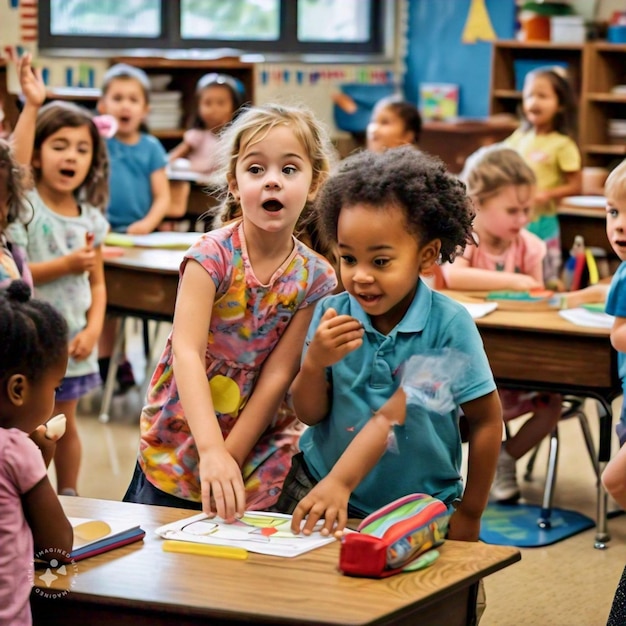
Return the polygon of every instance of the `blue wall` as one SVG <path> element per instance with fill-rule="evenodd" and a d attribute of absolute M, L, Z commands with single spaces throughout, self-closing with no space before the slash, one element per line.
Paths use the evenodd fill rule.
<path fill-rule="evenodd" d="M 405 93 L 408 100 L 419 103 L 419 82 L 431 82 L 454 83 L 460 86 L 459 116 L 481 117 L 489 114 L 489 93 L 492 43 L 479 41 L 474 44 L 463 44 L 461 39 L 472 0 L 409 0 L 407 72 L 405 79 Z M 515 0 L 484 0 L 498 39 L 510 39 L 514 38 L 515 16 Z"/>

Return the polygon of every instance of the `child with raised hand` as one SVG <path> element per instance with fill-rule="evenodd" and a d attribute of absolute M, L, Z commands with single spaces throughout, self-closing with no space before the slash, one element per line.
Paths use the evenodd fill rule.
<path fill-rule="evenodd" d="M 558 200 L 565 197 L 580 194 L 582 185 L 581 154 L 573 138 L 575 132 L 577 110 L 573 90 L 559 67 L 541 67 L 526 75 L 523 88 L 522 119 L 520 127 L 506 140 L 506 144 L 518 150 L 534 171 L 537 181 L 537 190 L 534 202 L 534 216 L 527 229 L 542 239 L 548 245 L 544 265 L 544 280 L 551 286 L 558 285 L 562 260 L 560 233 L 557 211 Z"/>
<path fill-rule="evenodd" d="M 52 415 L 56 388 L 61 384 L 67 366 L 67 325 L 61 314 L 45 301 L 30 300 L 30 288 L 22 281 L 13 281 L 6 290 L 0 292 L 0 438 L 0 578 L 0 624 L 25 625 L 32 623 L 29 599 L 33 581 L 33 557 L 35 553 L 45 560 L 67 556 L 72 549 L 73 530 L 47 477 L 47 467 L 53 455 L 58 436 L 46 435 L 45 423 Z"/>
<path fill-rule="evenodd" d="M 429 494 L 456 508 L 450 523 L 450 538 L 477 541 L 481 515 L 486 505 L 495 468 L 501 436 L 502 415 L 495 385 L 476 325 L 462 305 L 428 287 L 419 276 L 441 257 L 451 259 L 470 239 L 473 213 L 462 183 L 446 172 L 444 164 L 407 146 L 380 153 L 364 151 L 345 160 L 321 191 L 317 202 L 323 233 L 335 243 L 340 257 L 340 276 L 346 290 L 319 303 L 310 326 L 300 370 L 291 388 L 297 417 L 309 426 L 300 439 L 301 454 L 295 457 L 276 509 L 293 515 L 292 530 L 298 533 L 306 516 L 303 532 L 309 533 L 319 519 L 325 518 L 322 533 L 342 532 L 348 517 L 363 517 L 397 498 L 417 491 Z M 405 402 L 401 379 L 403 366 L 413 356 L 448 360 L 447 367 L 460 369 L 446 397 L 450 407 L 440 410 Z M 469 470 L 465 490 L 461 474 L 460 407 L 469 422 Z"/>
<path fill-rule="evenodd" d="M 246 509 L 263 510 L 275 504 L 299 438 L 298 422 L 285 396 L 297 371 L 305 335 L 313 313 L 314 303 L 336 287 L 336 277 L 329 262 L 296 239 L 293 233 L 298 219 L 327 177 L 332 148 L 321 126 L 307 109 L 270 105 L 244 110 L 222 136 L 226 153 L 224 166 L 230 204 L 237 207 L 242 217 L 204 235 L 188 250 L 183 261 L 172 332 L 153 377 L 141 418 L 141 438 L 138 463 L 125 501 L 199 509 L 231 521 Z"/>
<path fill-rule="evenodd" d="M 0 139 L 0 289 L 6 289 L 13 280 L 21 279 L 31 287 L 33 286 L 31 273 L 27 262 L 25 249 L 20 245 L 12 241 L 7 230 L 9 225 L 15 222 L 26 223 L 30 216 L 27 210 L 29 206 L 25 198 L 25 182 L 24 169 L 18 164 L 13 155 L 9 143 L 3 139 Z"/>
<path fill-rule="evenodd" d="M 81 446 L 76 424 L 76 410 L 79 398 L 100 385 L 97 358 L 97 342 L 102 330 L 106 305 L 104 270 L 101 248 L 109 226 L 102 213 L 107 201 L 107 151 L 88 110 L 69 103 L 53 102 L 41 107 L 47 92 L 39 71 L 32 72 L 30 54 L 18 60 L 18 72 L 25 102 L 12 138 L 17 161 L 33 170 L 34 188 L 27 193 L 27 199 L 33 209 L 33 216 L 26 229 L 20 224 L 12 224 L 11 231 L 15 241 L 24 241 L 37 296 L 49 302 L 62 313 L 69 326 L 69 363 L 62 387 L 56 396 L 55 413 L 65 413 L 67 420 L 66 434 L 57 446 L 54 459 L 59 493 L 76 494 L 81 454 Z"/>
<path fill-rule="evenodd" d="M 222 128 L 233 119 L 236 112 L 243 103 L 245 94 L 242 84 L 236 79 L 226 74 L 208 73 L 201 77 L 196 86 L 195 96 L 196 100 L 196 111 L 190 128 L 184 134 L 183 141 L 168 154 L 171 169 L 176 170 L 189 170 L 205 175 L 211 174 L 217 165 L 216 155 L 218 143 L 218 135 Z M 172 198 L 169 216 L 178 217 L 183 216 L 187 210 L 187 202 L 190 190 L 190 182 L 170 180 L 170 189 Z"/>
<path fill-rule="evenodd" d="M 478 245 L 467 246 L 463 255 L 456 258 L 452 264 L 446 264 L 441 268 L 448 288 L 460 290 L 504 290 L 523 291 L 535 288 L 543 288 L 543 261 L 546 254 L 546 244 L 525 228 L 531 219 L 536 188 L 536 179 L 533 171 L 517 151 L 501 144 L 481 149 L 469 157 L 462 175 L 477 211 L 473 226 Z M 518 500 L 521 494 L 516 475 L 516 462 L 553 430 L 561 416 L 562 395 L 546 393 L 525 393 L 501 388 L 500 392 L 505 422 L 527 413 L 533 414 L 514 435 L 502 443 L 495 480 L 490 493 L 495 501 L 512 502 Z"/>
<path fill-rule="evenodd" d="M 396 96 L 391 96 L 378 101 L 373 111 L 371 119 L 367 127 L 366 136 L 366 146 L 369 151 L 381 152 L 390 148 L 406 145 L 411 145 L 417 149 L 422 127 L 422 122 L 420 112 L 416 106 Z"/>

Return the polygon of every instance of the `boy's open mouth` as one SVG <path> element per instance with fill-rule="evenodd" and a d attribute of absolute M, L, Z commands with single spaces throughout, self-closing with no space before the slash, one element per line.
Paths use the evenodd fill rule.
<path fill-rule="evenodd" d="M 65 169 L 61 169 L 60 172 L 63 176 L 69 177 L 73 177 L 75 175 L 75 171 L 73 170 Z"/>
<path fill-rule="evenodd" d="M 283 204 L 277 200 L 268 200 L 262 204 L 264 210 L 271 212 L 276 212 L 280 211 L 283 207 Z"/>

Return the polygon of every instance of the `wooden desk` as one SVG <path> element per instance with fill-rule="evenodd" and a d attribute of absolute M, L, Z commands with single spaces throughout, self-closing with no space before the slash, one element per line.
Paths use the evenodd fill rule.
<path fill-rule="evenodd" d="M 339 543 L 332 544 L 293 559 L 251 554 L 246 561 L 241 561 L 163 552 L 154 531 L 157 526 L 189 516 L 191 511 L 108 501 L 61 497 L 67 515 L 101 519 L 134 519 L 146 532 L 145 540 L 68 566 L 69 576 L 61 576 L 48 588 L 39 577 L 44 570 L 37 570 L 31 600 L 34 625 L 65 626 L 69 624 L 155 626 L 175 623 L 179 626 L 213 623 L 246 624 L 308 624 L 322 625 L 407 624 L 459 626 L 469 624 L 467 612 L 473 610 L 477 583 L 482 578 L 520 560 L 519 549 L 508 547 L 448 541 L 440 549 L 441 556 L 433 566 L 425 570 L 378 580 L 343 576 L 337 571 Z M 51 599 L 43 596 L 54 590 L 68 590 L 67 596 Z"/>
<path fill-rule="evenodd" d="M 592 398 L 599 402 L 603 410 L 599 410 L 600 426 L 598 456 L 599 466 L 602 471 L 610 458 L 612 433 L 612 400 L 622 394 L 622 388 L 618 373 L 616 353 L 611 345 L 609 329 L 577 327 L 559 316 L 557 311 L 528 312 L 496 311 L 483 318 L 476 320 L 494 376 L 499 386 L 531 390 L 543 390 Z M 610 537 L 607 528 L 607 495 L 602 485 L 598 481 L 595 547 L 603 548 Z M 464 299 L 450 292 L 455 298 Z"/>

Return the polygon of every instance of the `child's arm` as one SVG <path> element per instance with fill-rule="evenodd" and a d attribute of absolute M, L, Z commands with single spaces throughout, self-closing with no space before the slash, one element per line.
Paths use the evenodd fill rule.
<path fill-rule="evenodd" d="M 334 309 L 329 308 L 320 319 L 319 325 L 309 346 L 301 367 L 292 386 L 292 398 L 295 410 L 299 420 L 310 426 L 319 422 L 328 415 L 330 401 L 328 396 L 329 390 L 326 378 L 326 368 L 339 361 L 346 355 L 362 345 L 363 329 L 357 320 L 347 315 L 338 315 Z"/>
<path fill-rule="evenodd" d="M 468 441 L 469 447 L 467 480 L 461 503 L 451 517 L 448 537 L 455 540 L 470 541 L 478 541 L 481 516 L 487 504 L 491 485 L 494 477 L 502 436 L 502 410 L 497 390 L 461 406 L 468 423 L 469 429 Z"/>
<path fill-rule="evenodd" d="M 32 69 L 32 55 L 27 53 L 17 60 L 16 68 L 22 92 L 25 99 L 24 107 L 17 121 L 12 138 L 12 148 L 17 162 L 30 168 L 35 135 L 36 122 L 39 109 L 46 99 L 46 87 L 42 78 L 41 69 Z"/>
<path fill-rule="evenodd" d="M 574 308 L 586 303 L 600 303 L 606 301 L 607 296 L 610 285 L 610 281 L 608 282 L 601 282 L 576 291 L 566 293 L 561 295 L 563 302 L 567 308 Z"/>
<path fill-rule="evenodd" d="M 180 282 L 176 303 L 172 335 L 173 369 L 184 414 L 192 434 L 199 456 L 199 473 L 202 496 L 202 508 L 205 514 L 212 516 L 216 514 L 228 521 L 234 521 L 235 514 L 243 515 L 245 508 L 245 491 L 240 467 L 227 450 L 216 415 L 209 386 L 207 382 L 205 359 L 212 310 L 216 289 L 212 279 L 199 263 L 189 259 Z"/>
<path fill-rule="evenodd" d="M 22 496 L 22 504 L 25 516 L 33 535 L 35 551 L 53 548 L 66 554 L 71 552 L 73 543 L 73 530 L 62 508 L 59 500 L 47 476 L 40 481 L 32 489 Z M 48 466 L 53 457 L 56 446 L 56 439 L 52 440 L 47 438 L 45 425 L 41 425 L 29 436 L 41 450 L 46 466 Z M 50 558 L 54 557 L 55 553 L 49 553 Z"/>
<path fill-rule="evenodd" d="M 617 352 L 626 352 L 626 318 L 622 317 L 615 317 L 610 335 L 612 347 L 613 346 Z"/>
<path fill-rule="evenodd" d="M 622 509 L 626 509 L 626 446 L 622 446 L 615 456 L 609 461 L 602 474 L 602 482 L 608 493 L 612 496 Z"/>
<path fill-rule="evenodd" d="M 452 264 L 446 267 L 445 274 L 446 284 L 449 289 L 460 290 L 490 291 L 495 290 L 509 290 L 524 291 L 535 288 L 540 288 L 544 287 L 540 271 L 539 276 L 510 272 L 503 272 L 471 267 L 468 260 L 462 257 L 457 257 Z"/>
<path fill-rule="evenodd" d="M 164 218 L 170 206 L 170 188 L 165 168 L 161 168 L 152 172 L 150 177 L 151 187 L 153 198 L 153 202 L 148 212 L 145 217 L 129 225 L 127 230 L 128 234 L 133 234 L 138 235 L 151 233 L 158 227 Z"/>
<path fill-rule="evenodd" d="M 291 528 L 294 533 L 300 533 L 302 522 L 306 516 L 306 521 L 302 530 L 303 534 L 310 534 L 318 520 L 324 518 L 324 525 L 320 532 L 325 535 L 332 533 L 341 534 L 347 522 L 347 508 L 350 495 L 381 458 L 387 448 L 390 435 L 393 431 L 393 426 L 403 424 L 406 416 L 406 395 L 400 386 L 387 402 L 371 418 L 346 449 L 327 476 L 320 481 L 299 503 L 294 511 Z"/>
<path fill-rule="evenodd" d="M 35 285 L 41 284 L 53 281 L 63 276 L 70 274 L 80 274 L 86 271 L 91 273 L 96 266 L 97 262 L 96 253 L 92 246 L 87 245 L 75 251 L 70 254 L 47 261 L 34 263 L 29 263 L 29 268 L 31 272 Z"/>
<path fill-rule="evenodd" d="M 87 323 L 84 329 L 75 335 L 69 345 L 69 355 L 79 362 L 88 357 L 93 351 L 102 333 L 106 310 L 106 289 L 104 275 L 104 266 L 101 245 L 94 248 L 95 254 L 95 265 L 89 275 L 91 294 L 91 305 L 86 315 Z"/>
<path fill-rule="evenodd" d="M 180 143 L 168 153 L 168 160 L 170 163 L 179 158 L 183 158 L 187 156 L 193 148 L 189 144 L 183 141 Z"/>
<path fill-rule="evenodd" d="M 248 400 L 226 440 L 226 448 L 241 468 L 250 452 L 274 418 L 298 371 L 302 348 L 315 306 L 309 306 L 296 312 L 280 339 L 274 347 L 263 365 L 260 375 Z"/>
<path fill-rule="evenodd" d="M 566 182 L 562 185 L 550 189 L 538 190 L 535 199 L 536 204 L 544 204 L 551 200 L 559 201 L 561 199 L 570 196 L 580 195 L 582 191 L 582 171 L 578 170 L 573 172 L 566 172 L 563 174 Z"/>

